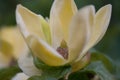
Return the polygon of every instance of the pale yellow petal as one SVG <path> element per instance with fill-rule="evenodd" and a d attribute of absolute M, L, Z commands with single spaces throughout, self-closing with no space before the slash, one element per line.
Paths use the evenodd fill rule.
<path fill-rule="evenodd" d="M 51 38 L 50 34 L 51 35 L 48 23 L 46 22 L 42 16 L 38 15 L 37 15 L 21 5 L 18 5 L 16 11 L 16 18 L 17 24 L 18 24 L 20 29 L 23 34 L 23 35 L 25 38 L 29 36 L 30 34 L 38 36 L 43 39 L 47 41 L 48 43 L 52 43 L 49 41 L 51 41 L 50 37 Z"/>
<path fill-rule="evenodd" d="M 96 13 L 94 21 L 94 25 L 90 28 L 93 29 L 91 31 L 91 35 L 90 39 L 82 53 L 84 54 L 92 47 L 100 41 L 104 35 L 108 27 L 110 21 L 111 15 L 111 11 L 112 7 L 109 3 L 109 5 L 107 5 L 103 7 Z M 79 58 L 81 59 L 83 56 L 83 55 Z"/>
<path fill-rule="evenodd" d="M 72 68 L 72 72 L 75 72 L 85 67 L 90 61 L 90 55 L 92 54 L 88 53 L 82 58 L 82 59 L 77 62 L 76 62 L 72 64 L 71 63 Z"/>
<path fill-rule="evenodd" d="M 42 30 L 44 34 L 46 41 L 51 45 L 52 43 L 51 39 L 51 35 L 50 28 L 47 22 L 48 21 L 45 21 L 43 17 L 39 15 L 42 28 Z"/>
<path fill-rule="evenodd" d="M 0 52 L 0 69 L 3 68 L 8 67 L 10 63 L 11 57 L 5 55 L 4 53 Z"/>
<path fill-rule="evenodd" d="M 13 57 L 13 48 L 11 44 L 6 41 L 2 39 L 0 39 L 0 70 L 2 68 L 8 67 L 9 66 L 11 61 Z M 2 37 L 0 34 L 0 38 Z"/>
<path fill-rule="evenodd" d="M 32 51 L 32 53 L 45 63 L 48 65 L 53 66 L 57 66 L 64 65 L 66 62 L 64 58 L 55 50 L 45 42 L 39 38 L 39 39 L 34 36 L 33 38 L 33 36 L 29 36 L 27 40 L 28 43 Z"/>
<path fill-rule="evenodd" d="M 81 55 L 83 55 L 81 53 L 89 39 L 90 35 L 90 25 L 94 24 L 93 23 L 94 10 L 94 6 L 88 6 L 86 7 L 85 7 L 80 10 L 79 11 L 74 17 L 72 21 L 72 25 L 70 26 L 69 39 L 68 45 L 69 49 L 69 59 L 68 57 L 69 61 L 72 61 L 79 57 Z"/>
<path fill-rule="evenodd" d="M 110 4 L 103 7 L 96 13 L 96 16 L 95 16 L 95 24 L 94 24 L 94 27 L 96 26 L 97 28 L 96 29 L 94 28 L 94 31 L 95 31 L 95 36 L 94 37 L 97 36 L 97 34 L 99 34 L 98 38 L 95 44 L 97 44 L 103 37 L 108 27 L 110 22 L 110 19 L 111 19 L 112 5 Z M 98 31 L 98 29 L 100 30 Z M 97 26 L 98 26 L 98 27 Z M 98 31 L 98 32 L 97 31 Z"/>
<path fill-rule="evenodd" d="M 35 65 L 34 66 L 33 56 L 32 58 L 31 54 L 25 53 L 23 55 L 22 54 L 18 60 L 18 64 L 21 69 L 26 75 L 31 76 L 37 75 L 41 75 L 41 70 L 37 69 Z"/>
<path fill-rule="evenodd" d="M 26 44 L 24 40 L 17 27 L 5 27 L 1 29 L 0 34 L 1 39 L 7 42 L 10 46 L 7 47 L 1 46 L 5 49 L 1 49 L 5 51 L 2 53 L 7 54 L 11 54 L 11 56 L 17 59 L 18 59 L 19 56 L 23 54 L 21 53 L 24 53 L 28 51 L 27 45 Z M 4 41 L 3 43 L 2 41 L 1 44 L 5 45 Z M 13 51 L 10 51 L 11 50 Z"/>
<path fill-rule="evenodd" d="M 50 25 L 52 29 L 52 35 L 53 43 L 53 47 L 55 47 L 55 48 L 59 46 L 61 41 L 64 39 L 66 42 L 68 38 L 68 28 L 70 24 L 71 20 L 73 16 L 77 11 L 77 8 L 75 4 L 74 0 L 54 0 L 54 2 L 51 9 L 50 16 Z"/>

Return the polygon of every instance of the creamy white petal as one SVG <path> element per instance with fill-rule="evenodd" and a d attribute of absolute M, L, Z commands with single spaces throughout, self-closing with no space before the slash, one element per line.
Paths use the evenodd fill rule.
<path fill-rule="evenodd" d="M 34 36 L 29 36 L 27 40 L 27 42 L 28 42 L 33 54 L 36 56 L 45 63 L 51 66 L 57 66 L 64 65 L 66 62 L 66 60 L 55 50 L 44 41 L 41 39 Z"/>
<path fill-rule="evenodd" d="M 77 11 L 77 8 L 75 4 L 74 0 L 54 0 L 54 2 L 51 9 L 50 16 L 50 25 L 52 29 L 52 33 L 53 45 L 54 49 L 55 48 L 59 47 L 62 40 L 64 39 L 66 42 L 68 38 L 68 28 L 70 24 L 71 20 L 73 16 Z"/>
<path fill-rule="evenodd" d="M 112 9 L 112 5 L 110 4 L 108 5 L 107 5 L 103 7 L 96 13 L 95 18 L 95 22 L 94 26 L 99 26 L 103 27 L 101 29 L 100 27 L 101 33 L 99 33 L 99 32 L 95 34 L 100 34 L 99 38 L 97 40 L 95 44 L 96 44 L 102 39 L 106 32 L 110 22 Z M 98 27 L 97 30 L 99 29 Z M 96 30 L 96 29 L 95 28 L 95 30 Z"/>
<path fill-rule="evenodd" d="M 94 24 L 91 28 L 92 30 L 91 31 L 91 35 L 90 39 L 82 53 L 83 54 L 84 54 L 92 47 L 100 41 L 104 35 L 108 27 L 110 21 L 111 15 L 111 11 L 112 7 L 109 3 L 109 5 L 107 5 L 101 8 L 96 14 L 94 20 Z M 80 59 L 85 55 L 83 55 L 81 56 L 80 57 L 79 59 Z"/>
<path fill-rule="evenodd" d="M 14 80 L 26 80 L 30 77 L 28 76 L 23 73 L 18 73 L 11 79 Z"/>
<path fill-rule="evenodd" d="M 70 26 L 69 39 L 68 45 L 69 49 L 69 59 L 70 61 L 74 60 L 80 56 L 84 54 L 81 54 L 81 53 L 88 41 L 90 37 L 90 25 L 94 24 L 93 23 L 94 10 L 94 6 L 90 5 L 92 6 L 87 6 L 83 8 L 80 10 L 79 11 L 74 17 L 72 21 L 72 25 Z"/>
<path fill-rule="evenodd" d="M 43 21 L 43 17 L 39 15 L 37 15 L 26 8 L 21 5 L 18 5 L 16 11 L 16 18 L 17 24 L 20 26 L 18 26 L 23 34 L 23 35 L 25 38 L 29 36 L 31 34 L 35 35 L 45 40 L 47 40 L 45 38 L 46 36 L 44 34 L 43 28 L 46 27 L 48 28 L 49 27 L 47 23 L 47 21 L 46 23 L 44 19 Z"/>
<path fill-rule="evenodd" d="M 33 57 L 29 54 L 26 53 L 24 54 L 19 58 L 18 62 L 19 66 L 26 75 L 31 76 L 37 75 L 41 75 L 41 70 L 37 69 L 34 64 L 33 61 Z"/>

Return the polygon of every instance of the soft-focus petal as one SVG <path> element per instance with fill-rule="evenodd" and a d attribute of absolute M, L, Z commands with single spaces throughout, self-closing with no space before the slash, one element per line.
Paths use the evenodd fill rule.
<path fill-rule="evenodd" d="M 4 50 L 5 51 L 4 54 L 11 54 L 11 56 L 12 56 L 17 59 L 18 59 L 19 56 L 23 53 L 27 52 L 28 49 L 26 43 L 25 43 L 23 38 L 20 33 L 17 27 L 5 27 L 1 29 L 0 34 L 1 39 L 5 41 L 3 42 L 1 42 L 1 47 L 5 48 L 1 50 Z M 7 47 L 7 46 L 4 47 L 5 44 L 6 46 L 5 42 L 9 44 L 10 45 L 12 45 Z M 9 51 L 12 50 L 12 52 Z M 3 47 L 2 45 L 3 43 Z"/>
<path fill-rule="evenodd" d="M 34 63 L 33 62 L 33 57 L 29 54 L 25 53 L 19 58 L 18 62 L 19 66 L 26 75 L 31 76 L 37 75 L 41 75 L 41 71 L 35 67 Z"/>
<path fill-rule="evenodd" d="M 27 80 L 29 77 L 23 73 L 18 73 L 11 79 L 14 80 Z"/>
<path fill-rule="evenodd" d="M 81 56 L 81 53 L 84 47 L 88 41 L 90 35 L 89 28 L 90 30 L 90 25 L 92 25 L 93 16 L 94 10 L 93 11 L 94 7 L 92 6 L 88 6 L 86 7 L 85 7 L 80 10 L 79 11 L 74 17 L 72 21 L 72 23 L 70 27 L 69 38 L 68 46 L 69 48 L 69 59 L 68 57 L 69 61 L 75 60 L 80 54 Z"/>
<path fill-rule="evenodd" d="M 82 59 L 77 62 L 73 63 L 72 66 L 72 71 L 74 72 L 79 70 L 85 67 L 90 61 L 90 55 L 92 54 L 88 53 L 82 58 Z"/>
<path fill-rule="evenodd" d="M 109 5 L 107 5 L 103 7 L 96 13 L 94 21 L 94 24 L 92 28 L 91 35 L 90 39 L 82 53 L 84 54 L 92 47 L 101 40 L 105 33 L 108 27 L 110 21 L 111 15 L 111 11 L 112 7 L 109 3 Z M 78 59 L 80 59 L 85 55 L 83 55 Z"/>
<path fill-rule="evenodd" d="M 29 36 L 30 34 L 38 36 L 43 39 L 49 42 L 48 40 L 51 40 L 49 39 L 50 37 L 49 38 L 50 34 L 51 36 L 49 26 L 47 22 L 44 20 L 42 16 L 38 15 L 37 15 L 34 13 L 33 13 L 29 10 L 21 5 L 18 5 L 16 11 L 16 16 L 17 24 L 18 24 L 20 29 L 23 34 L 23 35 L 25 38 Z M 47 32 L 45 30 L 46 28 Z"/>
<path fill-rule="evenodd" d="M 39 39 L 34 36 L 33 38 L 33 36 L 29 36 L 27 40 L 27 42 L 28 42 L 31 49 L 33 53 L 34 54 L 41 60 L 45 63 L 51 66 L 57 66 L 64 65 L 66 63 L 64 58 L 55 50 L 45 42 L 39 38 Z"/>
<path fill-rule="evenodd" d="M 52 29 L 52 35 L 53 43 L 53 47 L 55 47 L 55 48 L 59 46 L 61 41 L 62 41 L 64 38 L 66 42 L 67 41 L 68 35 L 68 28 L 70 24 L 71 20 L 71 19 L 76 12 L 77 12 L 77 8 L 75 4 L 74 0 L 55 0 L 51 9 L 50 16 L 50 25 Z"/>
<path fill-rule="evenodd" d="M 10 62 L 11 58 L 9 55 L 5 55 L 4 53 L 0 52 L 0 69 L 3 68 L 8 67 Z"/>

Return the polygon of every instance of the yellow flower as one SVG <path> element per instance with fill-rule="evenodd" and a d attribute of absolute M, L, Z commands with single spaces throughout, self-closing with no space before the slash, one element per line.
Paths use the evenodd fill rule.
<path fill-rule="evenodd" d="M 95 14 L 95 9 L 93 5 L 90 5 L 78 10 L 74 1 L 75 0 L 54 0 L 50 13 L 50 18 L 49 20 L 45 20 L 41 15 L 37 15 L 21 5 L 18 5 L 16 11 L 16 19 L 20 29 L 28 45 L 32 51 L 32 53 L 45 63 L 50 66 L 60 66 L 68 64 L 73 64 L 78 63 L 82 65 L 81 62 L 81 61 L 85 62 L 82 59 L 87 53 L 89 49 L 99 42 L 101 40 L 105 33 L 109 24 L 111 16 L 111 5 L 109 4 L 103 7 L 96 13 Z M 80 66 L 79 64 L 77 67 Z"/>
<path fill-rule="evenodd" d="M 27 52 L 28 50 L 28 49 L 20 33 L 17 28 L 18 27 L 8 27 L 4 26 L 0 31 L 0 68 L 9 66 L 12 60 L 12 59 L 16 59 L 17 60 L 21 54 Z"/>
<path fill-rule="evenodd" d="M 18 58 L 20 62 L 21 59 L 24 60 L 24 57 L 23 56 L 29 55 L 29 51 L 27 46 L 24 40 L 19 31 L 18 27 L 9 26 L 8 28 L 8 26 L 4 26 L 0 31 L 0 68 L 9 67 L 12 63 L 12 61 L 13 59 L 18 60 Z M 26 72 L 29 71 L 33 72 L 28 75 L 31 75 L 36 74 L 40 72 L 35 66 L 36 65 L 33 65 L 32 57 L 28 57 L 29 56 L 25 57 L 26 61 L 22 61 L 26 63 L 25 64 L 24 67 L 28 66 L 30 66 L 26 68 L 28 69 L 25 69 Z M 26 59 L 30 58 L 29 59 L 29 60 Z M 29 65 L 27 64 L 28 62 L 29 64 Z M 20 60 L 19 58 L 20 56 Z"/>

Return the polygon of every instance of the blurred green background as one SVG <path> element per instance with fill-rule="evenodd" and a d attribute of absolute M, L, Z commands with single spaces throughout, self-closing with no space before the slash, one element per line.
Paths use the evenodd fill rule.
<path fill-rule="evenodd" d="M 120 61 L 119 63 L 120 59 L 120 0 L 75 0 L 76 3 L 78 7 L 79 8 L 83 7 L 83 6 L 92 4 L 95 5 L 97 11 L 100 7 L 101 7 L 107 4 L 112 4 L 113 8 L 112 12 L 112 16 L 110 24 L 107 32 L 103 39 L 100 41 L 101 42 L 94 47 L 99 51 L 104 53 L 111 57 L 117 64 L 118 65 L 120 66 Z M 45 17 L 49 17 L 50 8 L 52 4 L 53 0 L 0 0 L 0 25 L 1 27 L 7 25 L 16 25 L 15 18 L 15 12 L 16 6 L 17 4 L 21 4 L 28 8 L 34 12 L 38 14 L 40 14 L 44 16 Z"/>

